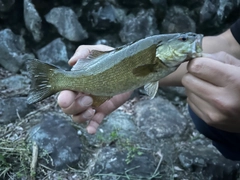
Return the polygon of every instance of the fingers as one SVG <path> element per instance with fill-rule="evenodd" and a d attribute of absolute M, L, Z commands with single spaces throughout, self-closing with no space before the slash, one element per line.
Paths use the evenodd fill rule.
<path fill-rule="evenodd" d="M 217 61 L 212 60 L 214 59 L 206 58 L 196 58 L 189 62 L 188 67 L 187 65 L 188 72 L 194 76 L 210 83 L 216 86 L 222 87 L 226 85 L 227 81 L 228 80 L 231 73 L 232 65 L 227 64 Z"/>
<path fill-rule="evenodd" d="M 77 95 L 77 93 L 72 91 L 66 90 L 65 90 L 59 93 L 57 101 L 59 105 L 62 109 L 65 109 L 69 107 L 75 99 Z"/>
<path fill-rule="evenodd" d="M 106 115 L 100 112 L 99 112 L 95 114 L 92 119 L 89 123 L 86 129 L 88 130 L 86 131 L 90 134 L 95 134 L 97 130 L 97 129 L 103 120 L 105 116 Z"/>
<path fill-rule="evenodd" d="M 63 91 L 59 94 L 58 99 L 58 103 L 61 108 L 62 108 L 63 112 L 67 114 L 74 115 L 81 113 L 86 110 L 92 105 L 93 101 L 91 97 L 85 95 L 80 93 L 76 95 L 74 92 L 70 91 Z"/>
<path fill-rule="evenodd" d="M 91 50 L 107 51 L 111 50 L 115 49 L 114 48 L 104 45 L 94 45 L 96 46 L 88 45 L 82 45 L 78 47 L 75 53 L 71 58 L 68 63 L 69 63 L 69 65 L 73 66 L 79 59 L 83 59 L 87 57 L 89 54 Z"/>
<path fill-rule="evenodd" d="M 83 123 L 92 119 L 95 114 L 96 110 L 90 107 L 89 108 L 84 111 L 83 111 L 78 114 L 72 115 L 72 118 L 74 122 L 79 123 Z"/>
<path fill-rule="evenodd" d="M 222 112 L 215 108 L 215 106 L 210 104 L 192 93 L 186 93 L 188 94 L 188 98 L 187 100 L 189 105 L 194 112 L 203 120 L 209 125 L 219 129 L 226 130 L 231 128 L 227 126 L 229 125 L 225 123 L 224 120 L 228 118 L 222 113 Z"/>
<path fill-rule="evenodd" d="M 220 52 L 212 54 L 203 54 L 203 57 L 210 58 L 221 62 L 227 64 L 238 66 L 240 66 L 240 60 L 231 55 L 227 53 L 222 51 L 223 52 Z"/>
<path fill-rule="evenodd" d="M 214 85 L 196 77 L 189 73 L 187 73 L 187 74 L 183 76 L 182 81 L 183 86 L 189 91 L 195 94 L 201 98 L 207 101 L 216 93 L 218 93 L 219 89 L 218 87 Z"/>

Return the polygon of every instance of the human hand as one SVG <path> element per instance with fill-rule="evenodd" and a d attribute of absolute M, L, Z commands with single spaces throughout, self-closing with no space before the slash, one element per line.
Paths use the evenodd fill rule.
<path fill-rule="evenodd" d="M 87 126 L 87 133 L 92 134 L 96 133 L 98 127 L 104 118 L 106 116 L 116 109 L 121 105 L 130 97 L 131 93 L 131 92 L 126 93 L 117 95 L 110 99 L 105 102 L 101 105 L 95 109 L 91 106 L 93 102 L 92 98 L 89 96 L 85 95 L 80 92 L 75 92 L 67 90 L 64 90 L 59 94 L 58 99 L 58 103 L 64 113 L 68 114 L 73 116 L 72 117 L 73 121 L 80 123 L 86 122 L 89 121 L 88 125 Z M 81 45 L 83 46 L 79 46 L 72 58 L 68 61 L 69 65 L 73 66 L 79 59 L 83 59 L 87 57 L 89 54 L 91 50 L 108 51 L 113 49 L 114 48 L 108 46 L 102 45 Z"/>
<path fill-rule="evenodd" d="M 212 126 L 226 131 L 233 132 L 240 132 L 240 65 L 240 60 L 224 52 L 220 52 L 215 54 L 210 54 L 203 57 L 194 59 L 190 61 L 187 67 L 188 73 L 184 76 L 182 80 L 182 84 L 186 87 L 188 99 L 187 100 L 190 106 L 195 113 L 208 124 Z"/>

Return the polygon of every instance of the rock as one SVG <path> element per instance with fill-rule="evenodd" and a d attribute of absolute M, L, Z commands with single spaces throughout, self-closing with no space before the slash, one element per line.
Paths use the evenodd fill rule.
<path fill-rule="evenodd" d="M 68 65 L 68 55 L 67 51 L 66 46 L 62 40 L 60 39 L 62 38 L 57 38 L 44 47 L 38 50 L 37 53 L 37 57 L 42 61 L 48 63 L 50 63 L 65 69 L 69 69 L 70 68 Z"/>
<path fill-rule="evenodd" d="M 3 124 L 7 124 L 11 122 L 21 121 L 20 120 L 19 118 L 22 118 L 27 114 L 33 110 L 34 110 L 34 106 L 32 105 L 27 104 L 27 98 L 25 97 L 12 97 L 10 98 L 0 99 L 0 123 Z"/>
<path fill-rule="evenodd" d="M 221 0 L 219 0 L 219 7 L 217 13 L 217 20 L 220 24 L 224 23 L 226 19 L 228 19 L 230 14 L 239 7 L 240 3 L 240 1 L 232 0 L 227 1 Z"/>
<path fill-rule="evenodd" d="M 201 6 L 204 2 L 204 0 L 187 0 L 189 1 L 183 0 L 168 0 L 168 4 L 171 6 L 177 5 L 189 7 L 189 8 L 193 9 L 193 8 Z"/>
<path fill-rule="evenodd" d="M 130 0 L 117 0 L 117 2 L 121 5 L 131 8 L 135 8 L 140 6 L 147 7 L 150 5 L 148 0 L 134 0 L 128 1 Z"/>
<path fill-rule="evenodd" d="M 16 0 L 0 0 L 0 12 L 5 12 L 9 11 L 12 6 L 14 5 L 15 1 Z"/>
<path fill-rule="evenodd" d="M 238 8 L 239 8 L 240 2 L 240 1 L 230 0 L 231 1 L 217 0 L 205 0 L 203 5 L 200 11 L 200 15 L 199 20 L 200 18 L 200 23 L 205 25 L 209 27 L 217 27 L 224 23 L 226 19 L 228 19 L 230 14 Z"/>
<path fill-rule="evenodd" d="M 215 180 L 215 179 L 222 180 L 228 179 L 229 180 L 233 180 L 237 179 L 238 176 L 239 162 L 236 162 L 226 159 L 219 154 L 217 154 L 205 147 L 201 146 L 190 149 L 191 150 L 181 152 L 179 156 L 179 159 L 182 166 L 187 169 L 190 170 L 191 174 L 194 176 L 201 174 L 204 179 Z"/>
<path fill-rule="evenodd" d="M 125 19 L 124 22 L 123 27 L 120 32 L 119 34 L 120 38 L 123 43 L 127 43 L 131 42 L 153 35 L 158 34 L 159 32 L 157 28 L 157 24 L 156 19 L 154 15 L 154 10 L 152 9 L 147 10 L 141 9 L 136 16 L 133 14 L 128 15 Z"/>
<path fill-rule="evenodd" d="M 162 22 L 163 18 L 164 19 L 166 12 L 168 8 L 168 5 L 167 0 L 150 0 L 150 1 L 152 4 L 154 8 L 155 12 L 155 14 L 158 20 L 157 22 Z"/>
<path fill-rule="evenodd" d="M 160 89 L 166 94 L 164 94 L 167 99 L 172 101 L 173 100 L 178 97 L 187 98 L 185 88 L 183 87 L 160 87 Z"/>
<path fill-rule="evenodd" d="M 214 2 L 211 0 L 205 0 L 205 1 L 200 11 L 200 21 L 201 25 L 203 23 L 209 23 L 215 16 L 217 12 L 219 4 Z"/>
<path fill-rule="evenodd" d="M 99 128 L 95 136 L 92 136 L 88 134 L 84 135 L 86 136 L 89 143 L 89 144 L 93 145 L 101 143 L 111 143 L 112 141 L 119 140 L 124 140 L 128 139 L 129 140 L 133 140 L 137 143 L 139 135 L 136 128 L 136 127 L 132 121 L 132 116 L 119 110 L 117 110 L 115 111 L 105 118 L 104 122 Z"/>
<path fill-rule="evenodd" d="M 177 6 L 173 6 L 167 11 L 166 16 L 164 19 L 162 23 L 162 32 L 165 33 L 171 33 L 190 32 L 196 32 L 196 26 L 195 22 L 191 19 L 189 15 L 188 16 L 189 10 L 185 7 Z"/>
<path fill-rule="evenodd" d="M 24 19 L 26 27 L 31 33 L 35 41 L 38 42 L 42 39 L 42 34 L 41 30 L 42 24 L 42 20 L 34 6 L 31 0 L 24 0 Z"/>
<path fill-rule="evenodd" d="M 0 97 L 10 97 L 18 95 L 27 95 L 28 93 L 29 92 L 25 90 L 28 89 L 30 84 L 30 79 L 28 77 L 21 75 L 14 75 L 7 78 L 0 80 Z"/>
<path fill-rule="evenodd" d="M 107 1 L 100 2 L 93 1 L 89 1 L 83 9 L 83 14 L 82 18 L 81 18 L 84 23 L 85 26 L 89 26 L 92 30 L 97 31 L 99 30 L 104 31 L 108 30 L 109 31 L 113 31 L 113 32 L 119 29 L 120 27 L 120 22 L 122 19 L 123 13 L 125 13 L 121 10 L 117 8 L 111 3 Z"/>
<path fill-rule="evenodd" d="M 63 119 L 60 115 L 51 113 L 46 113 L 42 115 L 41 122 L 30 129 L 29 136 L 30 137 L 29 141 L 35 141 L 43 153 L 48 153 L 53 160 L 53 164 L 50 162 L 48 162 L 48 165 L 57 170 L 60 170 L 68 167 L 68 166 L 72 167 L 76 166 L 81 156 L 81 143 L 78 136 L 77 131 L 73 128 L 69 122 Z"/>
<path fill-rule="evenodd" d="M 134 121 L 137 126 L 148 138 L 157 140 L 157 139 L 161 140 L 162 139 L 170 138 L 176 136 L 180 136 L 185 130 L 187 126 L 187 121 L 184 117 L 169 101 L 159 97 L 156 98 L 151 100 L 146 100 L 138 102 L 135 107 L 135 116 Z"/>
<path fill-rule="evenodd" d="M 107 45 L 113 47 L 119 47 L 123 45 L 123 44 L 119 38 L 118 35 L 112 34 L 107 34 L 109 35 L 105 35 L 101 36 L 99 35 L 95 37 L 94 36 L 94 40 L 92 44 L 99 45 L 97 44 L 102 44 Z"/>
<path fill-rule="evenodd" d="M 33 56 L 34 55 L 25 53 L 25 43 L 24 39 L 20 36 L 16 35 L 9 29 L 5 29 L 1 31 L 0 32 L 0 57 L 1 55 L 0 61 L 0 65 L 4 67 L 6 69 L 14 73 L 18 72 L 22 67 L 26 59 L 33 58 Z"/>
<path fill-rule="evenodd" d="M 49 23 L 53 24 L 57 29 L 60 35 L 71 41 L 80 41 L 85 39 L 89 37 L 88 36 L 87 32 L 83 29 L 82 25 L 78 22 L 77 16 L 71 8 L 65 7 L 55 7 L 57 8 L 53 8 L 45 17 L 46 21 Z"/>
<path fill-rule="evenodd" d="M 154 175 L 154 172 L 156 168 L 155 161 L 153 155 L 150 153 L 145 153 L 141 154 L 140 151 L 141 150 L 134 152 L 136 154 L 132 154 L 132 157 L 128 157 L 131 153 L 130 151 L 122 150 L 115 148 L 108 147 L 104 147 L 98 152 L 98 156 L 96 158 L 96 162 L 93 167 L 92 170 L 92 174 L 98 177 L 103 180 L 113 180 L 117 179 L 121 180 L 130 179 L 146 179 L 150 178 L 153 173 Z"/>

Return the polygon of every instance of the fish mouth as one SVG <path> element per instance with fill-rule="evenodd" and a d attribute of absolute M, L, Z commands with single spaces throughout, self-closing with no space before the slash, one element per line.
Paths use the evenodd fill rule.
<path fill-rule="evenodd" d="M 193 44 L 192 42 L 192 58 L 198 57 L 202 56 L 202 44 L 203 34 L 197 34 L 196 39 L 194 42 Z"/>

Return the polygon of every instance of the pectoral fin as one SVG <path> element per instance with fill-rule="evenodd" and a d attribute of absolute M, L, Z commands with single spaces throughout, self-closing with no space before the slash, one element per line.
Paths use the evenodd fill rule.
<path fill-rule="evenodd" d="M 146 90 L 147 96 L 148 94 L 151 98 L 152 100 L 154 98 L 158 90 L 159 82 L 158 81 L 156 82 L 152 82 L 145 85 L 144 88 Z"/>
<path fill-rule="evenodd" d="M 96 96 L 90 95 L 93 99 L 93 104 L 91 104 L 95 107 L 98 107 L 99 106 L 112 97 L 102 96 Z"/>
<path fill-rule="evenodd" d="M 135 76 L 145 76 L 153 72 L 156 72 L 155 66 L 157 65 L 154 64 L 148 64 L 140 66 L 139 66 L 132 71 Z"/>

